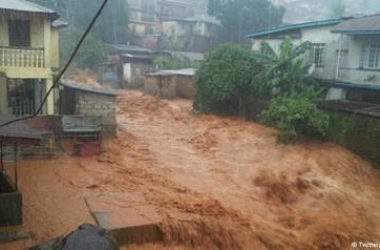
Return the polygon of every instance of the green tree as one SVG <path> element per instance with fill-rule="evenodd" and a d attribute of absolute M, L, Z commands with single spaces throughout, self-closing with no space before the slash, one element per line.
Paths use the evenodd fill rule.
<path fill-rule="evenodd" d="M 208 10 L 209 14 L 217 17 L 221 22 L 223 27 L 221 37 L 224 41 L 240 41 L 238 42 L 246 41 L 245 36 L 256 31 L 266 28 L 276 26 L 282 23 L 282 20 L 285 10 L 282 6 L 273 5 L 270 0 L 231 0 L 227 1 L 221 0 L 210 0 Z"/>
<path fill-rule="evenodd" d="M 197 93 L 194 102 L 194 108 L 202 112 L 244 116 L 249 115 L 253 106 L 255 87 L 253 81 L 254 77 L 261 69 L 260 65 L 256 63 L 253 52 L 248 48 L 238 45 L 226 44 L 219 46 L 213 50 L 206 56 L 205 60 L 200 66 L 196 74 L 196 82 Z"/>
<path fill-rule="evenodd" d="M 99 64 L 105 62 L 107 58 L 106 49 L 104 43 L 94 37 L 93 34 L 89 34 L 83 44 L 73 62 L 71 65 L 70 69 L 77 68 L 89 68 L 94 69 Z M 67 28 L 62 31 L 60 38 L 60 52 L 61 64 L 65 63 L 69 57 L 77 43 L 82 35 L 82 31 L 72 28 Z"/>

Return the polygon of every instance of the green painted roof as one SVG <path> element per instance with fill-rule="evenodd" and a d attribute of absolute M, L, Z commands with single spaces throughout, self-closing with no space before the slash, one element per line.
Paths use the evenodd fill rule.
<path fill-rule="evenodd" d="M 328 20 L 315 21 L 305 22 L 301 23 L 284 25 L 260 31 L 259 32 L 248 35 L 247 38 L 258 38 L 264 36 L 280 33 L 290 31 L 303 29 L 310 28 L 322 27 L 324 26 L 335 25 L 340 23 L 345 20 L 343 19 L 326 19 Z"/>

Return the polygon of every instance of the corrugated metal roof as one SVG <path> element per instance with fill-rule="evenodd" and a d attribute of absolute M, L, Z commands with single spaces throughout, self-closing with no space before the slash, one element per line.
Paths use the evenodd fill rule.
<path fill-rule="evenodd" d="M 314 28 L 332 25 L 335 25 L 340 23 L 345 20 L 343 19 L 326 19 L 328 20 L 314 21 L 307 22 L 294 24 L 284 25 L 274 28 L 263 30 L 259 32 L 248 35 L 247 38 L 256 38 L 264 36 L 283 32 L 297 30 L 309 28 Z"/>
<path fill-rule="evenodd" d="M 34 3 L 28 1 L 22 0 L 0 0 L 0 10 L 7 11 L 27 12 L 32 13 L 43 14 L 52 15 L 58 17 L 57 13 L 53 10 Z"/>
<path fill-rule="evenodd" d="M 66 87 L 83 91 L 88 92 L 104 95 L 117 96 L 117 92 L 113 90 L 109 89 L 98 88 L 87 85 L 87 84 L 75 82 L 71 80 L 63 80 L 61 83 L 61 85 Z"/>
<path fill-rule="evenodd" d="M 19 121 L 19 122 L 14 123 L 7 126 L 3 127 L 0 128 L 0 139 L 13 140 L 25 139 L 28 140 L 41 140 L 41 131 L 39 131 L 33 128 L 29 125 L 23 121 Z M 0 124 L 2 124 L 10 121 L 16 119 L 16 117 L 7 115 L 0 115 Z"/>
<path fill-rule="evenodd" d="M 167 76 L 176 75 L 189 76 L 193 76 L 195 73 L 195 69 L 191 68 L 184 68 L 186 69 L 172 70 L 161 70 L 154 73 L 148 74 L 151 76 Z"/>
<path fill-rule="evenodd" d="M 108 46 L 113 50 L 115 50 L 119 52 L 126 53 L 144 53 L 148 54 L 152 53 L 152 51 L 146 48 L 145 48 L 138 46 L 133 45 L 119 44 L 109 44 Z"/>
<path fill-rule="evenodd" d="M 332 31 L 334 33 L 341 33 L 355 35 L 355 34 L 359 35 L 364 34 L 380 34 L 380 15 L 372 15 L 374 16 L 369 16 L 352 19 L 346 21 L 341 23 L 335 27 Z"/>

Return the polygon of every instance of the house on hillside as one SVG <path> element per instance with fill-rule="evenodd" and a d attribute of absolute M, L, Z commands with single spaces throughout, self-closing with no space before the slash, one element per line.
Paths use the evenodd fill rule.
<path fill-rule="evenodd" d="M 19 116 L 31 114 L 38 108 L 41 103 L 43 97 L 52 85 L 54 75 L 59 66 L 59 29 L 66 26 L 68 24 L 59 20 L 59 16 L 55 11 L 24 0 L 0 0 L 0 115 L 6 114 Z M 57 97 L 53 94 L 48 97 L 48 99 L 42 113 L 51 115 L 55 113 L 55 104 Z"/>
<path fill-rule="evenodd" d="M 306 62 L 311 63 L 313 76 L 330 87 L 327 96 L 327 100 L 345 100 L 374 103 L 380 103 L 380 15 L 375 15 L 356 18 L 334 19 L 286 25 L 266 30 L 252 34 L 247 37 L 253 40 L 253 50 L 258 51 L 262 41 L 267 41 L 274 50 L 278 51 L 281 43 L 285 36 L 290 36 L 296 45 L 309 40 L 312 44 L 312 49 L 305 56 Z"/>
<path fill-rule="evenodd" d="M 220 21 L 213 17 L 205 15 L 200 15 L 187 18 L 174 18 L 161 21 L 161 30 L 162 38 L 168 46 L 168 49 L 177 50 L 197 52 L 204 52 L 210 49 L 216 44 L 219 30 L 221 27 Z"/>

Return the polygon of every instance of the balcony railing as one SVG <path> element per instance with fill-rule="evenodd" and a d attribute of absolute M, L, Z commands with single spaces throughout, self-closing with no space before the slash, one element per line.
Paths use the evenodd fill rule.
<path fill-rule="evenodd" d="M 12 67 L 35 68 L 44 68 L 45 64 L 44 59 L 44 49 L 26 48 L 0 47 L 0 66 L 7 67 Z"/>

